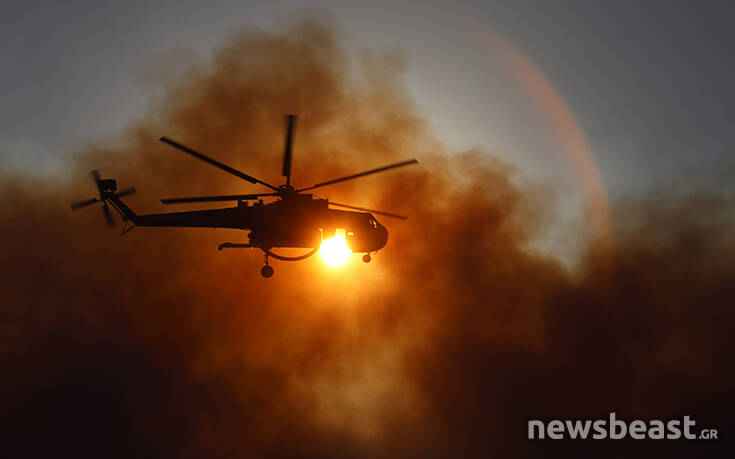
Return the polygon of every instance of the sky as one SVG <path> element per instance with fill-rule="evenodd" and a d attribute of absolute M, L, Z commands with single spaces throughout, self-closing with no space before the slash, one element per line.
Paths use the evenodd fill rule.
<path fill-rule="evenodd" d="M 208 58 L 213 49 L 241 27 L 266 28 L 306 9 L 331 14 L 348 47 L 358 55 L 362 49 L 395 50 L 405 58 L 404 81 L 441 140 L 453 151 L 477 147 L 488 149 L 540 178 L 569 176 L 570 166 L 534 101 L 481 38 L 489 30 L 501 35 L 528 58 L 556 89 L 585 134 L 609 193 L 643 189 L 697 167 L 709 167 L 732 151 L 735 92 L 731 84 L 735 76 L 730 46 L 735 39 L 730 20 L 732 8 L 728 2 L 628 1 L 553 1 L 471 2 L 232 2 L 110 2 L 6 2 L 0 22 L 0 58 L 5 65 L 0 77 L 0 147 L 6 157 L 5 167 L 55 172 L 91 138 L 111 142 L 130 120 L 143 117 L 163 78 L 185 71 L 192 62 Z"/>

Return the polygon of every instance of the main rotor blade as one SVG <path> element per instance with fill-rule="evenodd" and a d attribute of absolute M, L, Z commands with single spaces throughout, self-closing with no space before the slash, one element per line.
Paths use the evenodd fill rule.
<path fill-rule="evenodd" d="M 329 204 L 331 206 L 341 207 L 351 209 L 383 215 L 388 217 L 395 218 L 403 220 L 407 219 L 408 217 L 396 214 L 366 208 L 348 205 L 336 203 L 330 201 Z"/>
<path fill-rule="evenodd" d="M 286 116 L 286 132 L 284 156 L 283 163 L 282 174 L 286 179 L 286 185 L 290 185 L 291 168 L 292 158 L 292 145 L 294 132 L 296 121 L 296 115 L 291 114 Z"/>
<path fill-rule="evenodd" d="M 101 195 L 102 191 L 100 187 L 100 176 L 99 171 L 96 169 L 89 172 L 94 181 L 95 185 L 100 193 Z"/>
<path fill-rule="evenodd" d="M 114 227 L 115 223 L 110 212 L 108 205 L 105 203 L 102 208 L 106 223 L 108 227 Z"/>
<path fill-rule="evenodd" d="M 191 155 L 220 169 L 254 184 L 258 183 L 274 190 L 277 191 L 276 187 L 226 165 L 215 160 L 205 155 L 187 147 L 164 136 L 158 140 Z"/>
<path fill-rule="evenodd" d="M 119 191 L 115 193 L 115 197 L 119 197 L 118 198 L 136 193 L 136 188 L 131 186 L 123 190 Z"/>
<path fill-rule="evenodd" d="M 96 198 L 95 198 L 87 200 L 75 202 L 70 204 L 72 210 L 74 211 L 92 204 L 97 202 L 100 200 Z"/>
<path fill-rule="evenodd" d="M 277 193 L 263 193 L 259 194 L 235 195 L 213 196 L 187 197 L 181 198 L 169 198 L 161 199 L 161 202 L 165 204 L 187 203 L 196 202 L 210 202 L 231 201 L 235 201 L 255 199 L 266 196 L 277 196 Z"/>
<path fill-rule="evenodd" d="M 309 187 L 297 190 L 299 192 L 301 192 L 337 183 L 349 180 L 384 171 L 391 169 L 400 167 L 412 164 L 416 164 L 419 162 L 415 159 L 405 161 L 401 162 L 355 174 L 336 179 L 315 184 Z"/>

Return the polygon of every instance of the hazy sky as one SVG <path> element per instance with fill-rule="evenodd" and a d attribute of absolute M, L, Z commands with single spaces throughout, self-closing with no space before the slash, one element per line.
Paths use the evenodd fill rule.
<path fill-rule="evenodd" d="M 559 160 L 559 147 L 550 142 L 544 121 L 535 114 L 533 106 L 473 30 L 487 25 L 527 54 L 558 90 L 586 133 L 608 187 L 615 192 L 644 186 L 693 166 L 705 166 L 734 150 L 735 64 L 731 56 L 734 37 L 731 2 L 617 1 L 513 1 L 469 2 L 236 2 L 99 1 L 49 2 L 4 2 L 0 19 L 0 108 L 0 151 L 9 155 L 13 168 L 41 164 L 51 170 L 80 148 L 81 141 L 120 131 L 130 119 L 142 117 L 153 90 L 149 82 L 156 72 L 176 72 L 195 59 L 202 59 L 240 25 L 269 28 L 275 20 L 311 7 L 329 12 L 344 31 L 347 47 L 403 48 L 407 57 L 406 83 L 423 111 L 450 149 L 486 146 L 542 175 L 552 164 L 569 167 Z"/>

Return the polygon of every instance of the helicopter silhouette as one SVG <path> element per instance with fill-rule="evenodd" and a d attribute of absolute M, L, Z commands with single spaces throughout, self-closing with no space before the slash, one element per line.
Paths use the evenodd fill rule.
<path fill-rule="evenodd" d="M 221 243 L 218 248 L 255 248 L 263 251 L 265 264 L 261 269 L 261 276 L 268 278 L 275 272 L 269 263 L 269 257 L 284 261 L 299 261 L 315 255 L 324 240 L 334 237 L 338 229 L 344 230 L 346 244 L 353 253 L 364 253 L 363 262 L 371 262 L 371 254 L 383 248 L 388 241 L 388 231 L 372 214 L 405 220 L 402 215 L 333 202 L 315 197 L 306 191 L 417 163 L 416 158 L 322 182 L 302 188 L 295 188 L 291 182 L 292 146 L 297 116 L 287 114 L 285 145 L 282 170 L 285 183 L 279 186 L 272 185 L 229 166 L 164 136 L 158 140 L 252 184 L 258 184 L 273 190 L 265 193 L 174 198 L 160 199 L 165 204 L 208 202 L 237 202 L 235 207 L 140 215 L 132 211 L 120 198 L 136 193 L 133 186 L 117 192 L 116 179 L 101 179 L 98 170 L 91 171 L 91 175 L 98 191 L 98 197 L 70 204 L 72 211 L 97 203 L 102 203 L 102 211 L 108 226 L 115 226 L 110 207 L 118 213 L 123 221 L 122 235 L 136 227 L 204 227 L 249 230 L 247 243 Z M 285 256 L 273 252 L 272 248 L 306 248 L 307 252 L 298 256 Z M 274 197 L 275 201 L 263 203 L 263 197 Z M 330 207 L 335 207 L 352 210 L 338 210 Z"/>

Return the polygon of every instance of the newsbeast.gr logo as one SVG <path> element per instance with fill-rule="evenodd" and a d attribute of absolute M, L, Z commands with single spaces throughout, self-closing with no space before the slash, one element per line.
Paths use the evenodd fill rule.
<path fill-rule="evenodd" d="M 686 439 L 717 440 L 717 429 L 706 428 L 695 431 L 696 421 L 685 415 L 682 420 L 674 419 L 665 422 L 660 420 L 634 420 L 628 424 L 622 420 L 616 419 L 615 412 L 611 412 L 608 420 L 552 420 L 547 423 L 540 420 L 528 420 L 528 439 L 586 439 L 590 438 L 595 440 L 608 439 L 618 440 L 623 439 L 627 436 L 635 440 L 652 439 Z"/>

